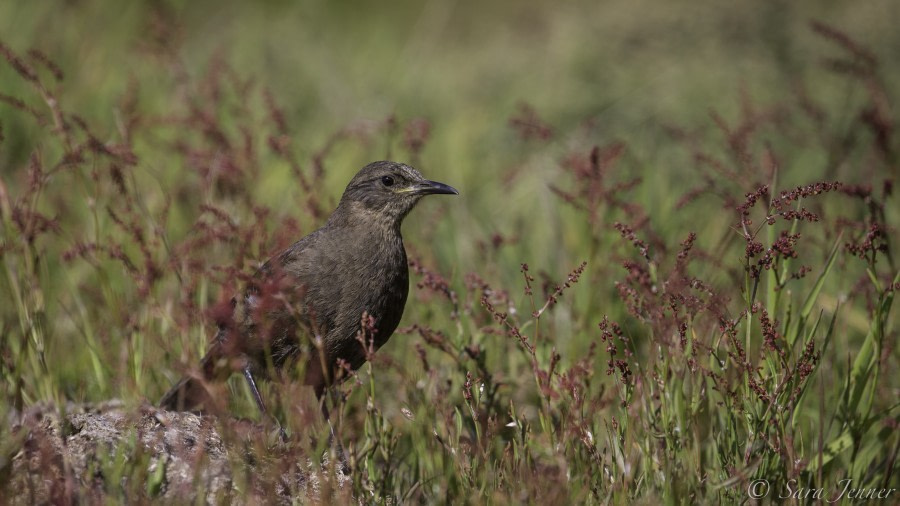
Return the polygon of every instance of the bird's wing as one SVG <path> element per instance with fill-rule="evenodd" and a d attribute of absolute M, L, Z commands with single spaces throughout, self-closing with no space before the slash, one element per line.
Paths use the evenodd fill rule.
<path fill-rule="evenodd" d="M 244 307 L 240 314 L 235 315 L 237 320 L 253 324 L 264 314 L 269 324 L 278 327 L 278 330 L 297 332 L 287 327 L 299 327 L 313 335 L 325 335 L 322 327 L 326 327 L 328 322 L 324 311 L 320 311 L 325 304 L 320 303 L 322 298 L 320 293 L 327 282 L 320 279 L 322 271 L 328 271 L 328 265 L 334 262 L 330 255 L 322 253 L 326 235 L 320 229 L 301 239 L 264 263 L 256 272 L 252 284 L 244 293 L 243 300 L 236 305 Z"/>

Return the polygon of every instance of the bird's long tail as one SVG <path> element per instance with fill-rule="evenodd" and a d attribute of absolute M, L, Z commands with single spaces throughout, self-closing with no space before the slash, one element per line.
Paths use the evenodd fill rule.
<path fill-rule="evenodd" d="M 162 398 L 159 403 L 159 407 L 171 411 L 191 411 L 202 410 L 208 403 L 210 396 L 200 378 L 190 376 L 186 376 L 173 386 Z"/>
<path fill-rule="evenodd" d="M 159 403 L 160 408 L 173 411 L 208 411 L 213 410 L 216 404 L 216 396 L 212 390 L 215 386 L 211 383 L 217 376 L 217 364 L 223 356 L 223 345 L 218 335 L 201 362 L 199 370 L 194 374 L 185 376 L 172 387 L 162 398 Z"/>

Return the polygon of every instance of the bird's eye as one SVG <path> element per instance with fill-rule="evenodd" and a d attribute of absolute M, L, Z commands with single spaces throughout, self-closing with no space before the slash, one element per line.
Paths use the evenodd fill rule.
<path fill-rule="evenodd" d="M 383 176 L 381 179 L 382 184 L 385 186 L 391 186 L 395 183 L 393 177 L 389 176 Z"/>

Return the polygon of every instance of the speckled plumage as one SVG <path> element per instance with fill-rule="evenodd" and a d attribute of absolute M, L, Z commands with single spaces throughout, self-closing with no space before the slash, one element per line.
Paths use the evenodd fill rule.
<path fill-rule="evenodd" d="M 408 292 L 408 266 L 400 228 L 402 221 L 422 196 L 435 193 L 456 194 L 456 190 L 446 185 L 426 180 L 414 168 L 395 162 L 373 162 L 360 170 L 348 185 L 337 208 L 321 228 L 301 239 L 265 263 L 257 273 L 254 284 L 232 302 L 234 307 L 230 324 L 222 325 L 201 364 L 202 377 L 185 377 L 161 399 L 160 405 L 166 409 L 201 410 L 209 400 L 204 382 L 223 379 L 239 368 L 249 377 L 266 374 L 269 353 L 274 368 L 282 368 L 300 360 L 305 361 L 306 381 L 320 395 L 335 376 L 338 359 L 356 369 L 366 361 L 366 353 L 357 338 L 364 313 L 374 318 L 374 348 L 382 346 L 396 329 L 402 316 Z M 315 336 L 321 337 L 321 350 L 315 346 Z"/>

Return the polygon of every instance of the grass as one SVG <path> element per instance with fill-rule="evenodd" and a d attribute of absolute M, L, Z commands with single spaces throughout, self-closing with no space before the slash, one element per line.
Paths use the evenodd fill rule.
<path fill-rule="evenodd" d="M 898 397 L 895 293 L 900 284 L 896 260 L 898 151 L 896 34 L 889 24 L 893 3 L 824 7 L 805 2 L 763 8 L 747 3 L 726 10 L 711 1 L 682 8 L 646 3 L 549 7 L 537 2 L 475 6 L 406 2 L 392 10 L 345 3 L 237 5 L 173 2 L 149 5 L 94 2 L 0 6 L 4 65 L 0 70 L 0 207 L 3 259 L 0 359 L 4 416 L 38 403 L 97 402 L 118 397 L 134 408 L 157 399 L 180 375 L 195 366 L 213 332 L 214 307 L 233 295 L 261 260 L 322 224 L 354 170 L 373 159 L 401 159 L 462 190 L 460 199 L 423 202 L 403 225 L 414 284 L 400 332 L 330 399 L 336 435 L 351 457 L 352 485 L 331 498 L 359 497 L 366 502 L 743 503 L 769 484 L 768 500 L 810 502 L 819 488 L 835 498 L 847 482 L 864 491 L 896 488 Z M 265 386 L 263 395 L 291 433 L 293 446 L 237 476 L 233 500 L 246 490 L 273 486 L 266 471 L 327 450 L 327 428 L 302 386 L 288 381 Z M 155 497 L 165 485 L 136 444 L 117 448 L 93 473 L 112 503 Z M 252 401 L 235 377 L 228 412 L 236 417 L 256 417 Z M 0 472 L 24 442 L 3 427 Z M 85 488 L 73 488 L 68 499 L 87 499 Z"/>

